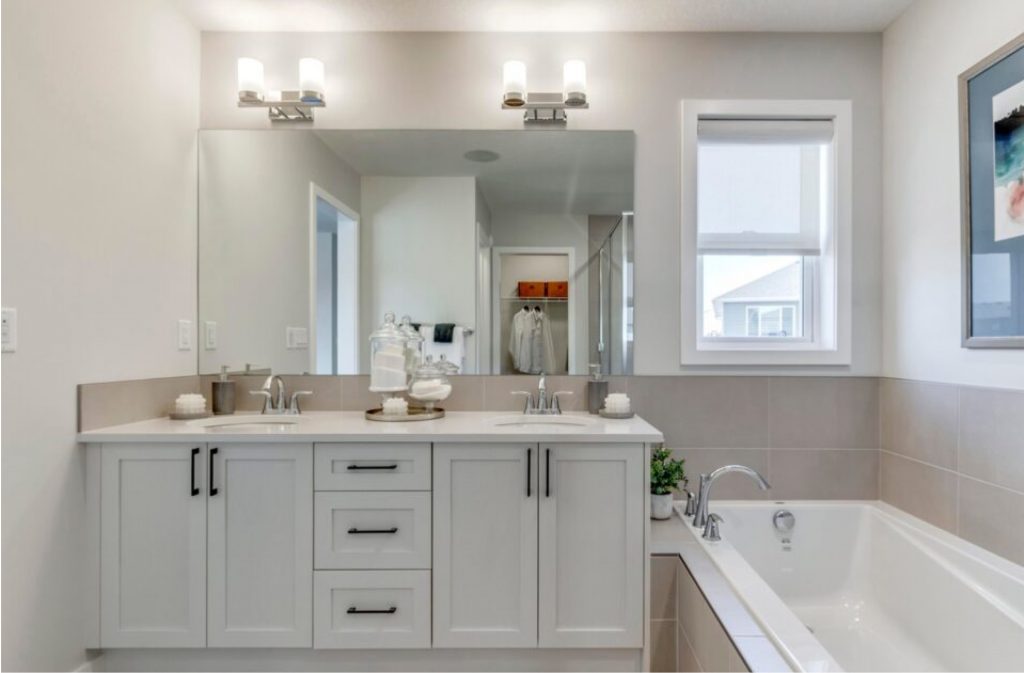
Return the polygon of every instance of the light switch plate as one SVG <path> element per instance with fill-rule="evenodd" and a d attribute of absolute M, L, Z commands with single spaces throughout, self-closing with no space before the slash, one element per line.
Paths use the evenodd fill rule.
<path fill-rule="evenodd" d="M 0 349 L 3 352 L 14 352 L 17 347 L 17 309 L 13 308 L 3 308 L 0 311 L 0 321 L 2 321 L 0 328 L 2 331 L 2 346 Z"/>
<path fill-rule="evenodd" d="M 183 319 L 178 321 L 177 340 L 178 346 L 178 350 L 185 351 L 192 350 L 192 321 Z"/>
<path fill-rule="evenodd" d="M 213 321 L 205 321 L 204 326 L 204 346 L 206 350 L 216 350 L 218 346 L 218 339 L 217 322 Z"/>
<path fill-rule="evenodd" d="M 291 349 L 303 349 L 308 348 L 309 343 L 308 338 L 308 329 L 304 327 L 286 327 L 286 348 Z"/>

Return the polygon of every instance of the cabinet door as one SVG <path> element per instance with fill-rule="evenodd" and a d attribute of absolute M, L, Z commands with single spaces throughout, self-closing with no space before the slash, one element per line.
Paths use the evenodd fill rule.
<path fill-rule="evenodd" d="M 539 646 L 546 647 L 643 647 L 643 633 L 645 501 L 642 444 L 588 446 L 551 444 L 541 446 L 541 481 L 539 551 Z"/>
<path fill-rule="evenodd" d="M 210 444 L 209 469 L 208 643 L 210 647 L 312 647 L 312 532 L 313 521 L 312 446 L 308 444 Z"/>
<path fill-rule="evenodd" d="M 434 445 L 434 469 L 433 647 L 535 647 L 537 642 L 537 445 L 524 444 L 498 444 L 494 445 Z"/>
<path fill-rule="evenodd" d="M 107 445 L 102 448 L 100 484 L 101 552 L 101 647 L 204 647 L 206 643 L 206 490 L 204 481 L 205 449 L 196 445 L 150 444 L 146 445 Z"/>

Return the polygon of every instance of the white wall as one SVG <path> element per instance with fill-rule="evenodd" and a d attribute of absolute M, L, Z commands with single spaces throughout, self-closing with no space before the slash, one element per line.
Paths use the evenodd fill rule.
<path fill-rule="evenodd" d="M 363 177 L 362 181 L 362 206 L 361 265 L 364 333 L 368 334 L 380 324 L 386 311 L 394 312 L 398 318 L 408 313 L 414 322 L 449 323 L 476 327 L 476 180 L 471 177 Z M 364 343 L 361 364 L 365 372 L 369 361 L 368 343 Z M 472 364 L 475 347 L 467 341 L 467 364 Z"/>
<path fill-rule="evenodd" d="M 959 151 L 957 76 L 1024 30 L 1024 3 L 1019 0 L 988 0 L 979 3 L 960 0 L 917 0 L 883 35 L 884 155 L 884 248 L 883 373 L 887 376 L 943 382 L 1024 388 L 1024 350 L 961 349 L 960 345 L 961 279 Z"/>
<path fill-rule="evenodd" d="M 200 219 L 199 273 L 200 279 L 199 320 L 218 322 L 218 349 L 207 350 L 200 344 L 200 373 L 217 373 L 222 364 L 237 372 L 247 363 L 281 372 L 299 373 L 312 371 L 309 349 L 286 349 L 286 327 L 308 327 L 311 337 L 315 326 L 310 324 L 310 181 L 358 213 L 360 206 L 360 176 L 313 133 L 210 132 L 199 135 Z"/>
<path fill-rule="evenodd" d="M 881 39 L 878 34 L 590 34 L 308 33 L 203 33 L 202 120 L 203 128 L 260 128 L 269 126 L 264 113 L 236 108 L 235 58 L 244 54 L 264 60 L 269 88 L 288 88 L 299 56 L 316 56 L 326 63 L 328 107 L 316 112 L 315 128 L 522 129 L 521 113 L 500 110 L 501 66 L 506 59 L 521 58 L 528 64 L 531 90 L 560 90 L 561 64 L 571 56 L 587 60 L 591 110 L 571 112 L 569 129 L 634 129 L 637 135 L 636 186 L 636 374 L 667 374 L 680 372 L 680 101 L 684 98 L 852 98 L 854 126 L 854 194 L 853 367 L 825 370 L 831 373 L 876 374 L 880 371 Z M 937 50 L 950 40 L 935 38 Z"/>
<path fill-rule="evenodd" d="M 176 320 L 196 317 L 196 128 L 198 124 L 199 34 L 165 1 L 4 0 L 2 7 L 2 304 L 19 309 L 19 349 L 2 355 L 3 670 L 73 670 L 85 661 L 82 624 L 83 470 L 82 449 L 76 445 L 76 385 L 81 382 L 195 374 L 196 353 L 176 350 Z"/>

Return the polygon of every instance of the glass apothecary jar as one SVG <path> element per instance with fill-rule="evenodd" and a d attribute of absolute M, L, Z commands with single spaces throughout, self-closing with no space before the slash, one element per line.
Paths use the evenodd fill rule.
<path fill-rule="evenodd" d="M 402 334 L 406 340 L 405 348 L 406 362 L 406 371 L 411 376 L 423 361 L 423 349 L 424 339 L 418 330 L 412 325 L 410 316 L 407 315 L 402 317 L 400 327 Z"/>
<path fill-rule="evenodd" d="M 408 394 L 409 397 L 421 403 L 428 411 L 432 411 L 436 403 L 446 400 L 452 392 L 452 386 L 447 375 L 439 365 L 433 361 L 431 356 L 427 356 L 424 362 L 416 370 L 412 378 Z"/>
<path fill-rule="evenodd" d="M 406 339 L 396 321 L 394 313 L 388 312 L 379 328 L 370 335 L 371 368 L 370 392 L 395 393 L 408 390 L 408 373 L 406 367 Z"/>
<path fill-rule="evenodd" d="M 444 354 L 441 354 L 438 365 L 446 375 L 450 376 L 459 374 L 460 369 L 458 365 L 448 360 Z"/>

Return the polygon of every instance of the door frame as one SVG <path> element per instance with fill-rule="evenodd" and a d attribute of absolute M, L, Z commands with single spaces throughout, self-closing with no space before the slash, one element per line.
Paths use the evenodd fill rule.
<path fill-rule="evenodd" d="M 317 213 L 316 202 L 319 197 L 354 222 L 355 228 L 356 261 L 355 280 L 355 297 L 360 297 L 361 263 L 361 219 L 360 214 L 315 182 L 311 180 L 309 184 L 308 233 L 308 250 L 309 316 L 308 337 L 309 373 L 317 375 L 317 299 L 316 295 L 317 285 Z M 354 343 L 358 343 L 359 329 L 360 307 L 356 306 L 355 318 L 352 322 L 352 335 Z M 356 371 L 350 373 L 358 373 L 358 361 Z"/>
<path fill-rule="evenodd" d="M 501 290 L 501 254 L 540 255 L 566 255 L 568 259 L 568 300 L 567 304 L 568 314 L 568 370 L 566 374 L 571 376 L 576 354 L 576 321 L 573 314 L 578 308 L 576 279 L 577 271 L 575 260 L 577 250 L 570 246 L 491 246 L 492 260 L 491 268 L 492 276 L 492 310 L 491 345 L 492 375 L 501 375 L 501 362 L 503 357 L 501 326 L 502 303 Z"/>

